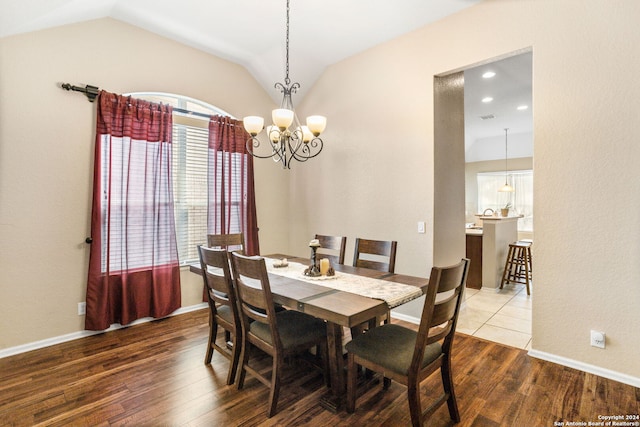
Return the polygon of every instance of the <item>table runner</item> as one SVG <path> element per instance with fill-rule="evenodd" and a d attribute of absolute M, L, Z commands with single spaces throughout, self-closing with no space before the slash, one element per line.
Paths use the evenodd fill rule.
<path fill-rule="evenodd" d="M 304 271 L 308 266 L 303 264 L 289 261 L 287 267 L 279 267 L 277 268 L 273 266 L 275 259 L 265 258 L 265 260 L 268 272 L 274 274 L 323 286 L 334 289 L 352 293 L 371 298 L 384 300 L 388 305 L 390 309 L 412 300 L 422 295 L 422 291 L 419 287 L 345 273 L 339 272 L 332 278 L 311 278 L 304 275 Z"/>

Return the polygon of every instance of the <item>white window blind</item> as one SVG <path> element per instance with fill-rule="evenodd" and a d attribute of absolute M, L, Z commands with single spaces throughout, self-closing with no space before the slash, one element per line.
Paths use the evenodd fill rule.
<path fill-rule="evenodd" d="M 179 259 L 184 263 L 198 260 L 197 245 L 206 244 L 207 226 L 207 166 L 208 144 L 208 129 L 174 123 L 173 130 L 173 180 L 176 229 Z"/>
<path fill-rule="evenodd" d="M 478 196 L 478 206 L 481 211 L 490 208 L 496 210 L 503 208 L 507 203 L 511 203 L 511 211 L 517 215 L 523 215 L 523 218 L 518 220 L 518 231 L 533 232 L 533 170 L 524 170 L 520 171 L 509 171 L 507 175 L 507 181 L 514 188 L 515 192 L 500 192 L 497 190 L 505 184 L 505 172 L 485 172 L 477 174 Z"/>
<path fill-rule="evenodd" d="M 167 176 L 169 165 L 168 159 L 170 147 L 168 143 L 159 142 L 155 143 L 133 140 L 128 137 L 114 137 L 104 134 L 100 140 L 102 155 L 102 217 L 110 219 L 102 224 L 102 242 L 110 242 L 109 247 L 102 251 L 102 272 L 107 270 L 107 256 L 109 260 L 109 269 L 113 272 L 129 269 L 144 268 L 150 265 L 162 264 L 172 260 L 171 248 L 145 244 L 150 240 L 149 235 L 159 233 L 165 237 L 160 240 L 170 241 L 171 223 L 170 204 L 168 199 L 158 200 L 152 196 L 162 196 L 166 193 L 152 194 L 138 184 L 145 181 L 144 175 Z M 159 161 L 150 161 L 152 157 Z M 134 181 L 136 185 L 128 185 Z"/>

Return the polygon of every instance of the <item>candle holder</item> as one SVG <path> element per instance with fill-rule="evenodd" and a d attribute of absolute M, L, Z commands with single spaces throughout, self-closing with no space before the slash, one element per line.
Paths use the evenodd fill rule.
<path fill-rule="evenodd" d="M 309 268 L 305 270 L 304 274 L 310 277 L 317 277 L 321 276 L 320 270 L 317 264 L 317 260 L 316 255 L 317 249 L 320 245 L 318 240 L 314 238 L 309 245 L 311 249 L 310 264 Z"/>

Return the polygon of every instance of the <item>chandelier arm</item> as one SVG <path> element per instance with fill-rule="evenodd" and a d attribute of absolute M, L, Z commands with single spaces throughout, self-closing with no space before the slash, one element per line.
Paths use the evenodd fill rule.
<path fill-rule="evenodd" d="M 256 137 L 251 136 L 251 137 L 247 139 L 246 144 L 246 148 L 248 153 L 254 157 L 263 159 L 272 158 L 278 154 L 279 154 L 275 148 L 275 146 L 272 142 L 271 146 L 272 152 L 270 155 L 262 155 L 254 153 L 254 148 L 260 147 L 260 140 Z"/>
<path fill-rule="evenodd" d="M 296 153 L 295 158 L 299 161 L 305 161 L 309 159 L 313 158 L 320 154 L 323 148 L 323 142 L 321 138 L 316 137 L 307 143 L 303 144 L 302 152 L 305 156 L 301 156 Z"/>

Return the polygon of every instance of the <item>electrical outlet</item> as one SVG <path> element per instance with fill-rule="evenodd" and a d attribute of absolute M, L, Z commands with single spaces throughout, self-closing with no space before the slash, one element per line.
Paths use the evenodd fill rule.
<path fill-rule="evenodd" d="M 591 330 L 590 337 L 590 345 L 596 347 L 605 349 L 605 345 L 606 337 L 604 332 L 594 331 L 596 330 Z"/>
<path fill-rule="evenodd" d="M 78 308 L 78 315 L 85 315 L 86 313 L 86 302 L 79 302 L 78 305 L 77 310 Z"/>

